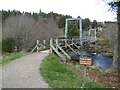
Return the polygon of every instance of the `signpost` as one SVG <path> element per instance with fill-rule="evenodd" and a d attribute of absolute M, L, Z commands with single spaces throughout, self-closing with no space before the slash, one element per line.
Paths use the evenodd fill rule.
<path fill-rule="evenodd" d="M 83 78 L 84 82 L 83 83 L 83 88 L 84 86 L 87 75 L 87 66 L 91 66 L 92 64 L 92 58 L 90 57 L 80 57 L 79 62 L 80 64 L 85 66 L 84 69 L 84 73 Z"/>
<path fill-rule="evenodd" d="M 92 65 L 92 58 L 88 57 L 80 57 L 80 60 L 79 61 L 81 65 L 90 66 Z"/>

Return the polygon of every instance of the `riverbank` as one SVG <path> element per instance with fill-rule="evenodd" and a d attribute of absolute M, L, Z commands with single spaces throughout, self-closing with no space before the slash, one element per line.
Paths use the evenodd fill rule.
<path fill-rule="evenodd" d="M 43 60 L 41 64 L 40 71 L 42 75 L 44 80 L 48 83 L 50 87 L 55 88 L 101 88 L 105 87 L 101 84 L 90 80 L 87 80 L 84 84 L 83 82 L 83 78 L 79 78 L 72 70 L 74 66 L 72 65 L 71 67 L 69 62 L 69 64 L 63 64 L 59 61 L 61 61 L 59 57 L 54 54 L 51 54 Z"/>

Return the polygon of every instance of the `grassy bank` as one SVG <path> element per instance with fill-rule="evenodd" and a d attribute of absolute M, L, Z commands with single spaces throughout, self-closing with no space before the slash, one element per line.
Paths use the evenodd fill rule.
<path fill-rule="evenodd" d="M 2 59 L 0 59 L 0 64 L 2 64 L 3 65 L 8 63 L 12 61 L 25 55 L 27 54 L 24 52 L 18 52 L 16 53 L 11 53 L 3 55 Z"/>
<path fill-rule="evenodd" d="M 51 54 L 43 60 L 41 64 L 40 71 L 40 72 L 42 75 L 44 79 L 49 85 L 50 87 L 57 88 L 81 88 L 83 84 L 83 80 L 81 79 L 77 76 L 69 69 L 68 65 L 64 64 L 61 64 L 60 62 L 60 58 L 59 58 L 55 55 L 53 54 Z M 83 86 L 86 88 L 100 88 L 103 86 L 100 84 L 96 83 L 92 81 L 87 81 L 85 85 Z"/>

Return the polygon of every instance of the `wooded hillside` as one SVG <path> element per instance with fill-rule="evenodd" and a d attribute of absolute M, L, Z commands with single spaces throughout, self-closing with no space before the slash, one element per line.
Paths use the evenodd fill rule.
<path fill-rule="evenodd" d="M 9 11 L 2 10 L 0 13 L 2 13 L 2 20 L 1 18 L 3 28 L 2 33 L 3 43 L 4 45 L 4 40 L 8 38 L 13 39 L 14 43 L 13 47 L 14 46 L 15 46 L 19 49 L 17 50 L 23 50 L 27 51 L 31 48 L 36 44 L 36 40 L 39 39 L 40 41 L 40 42 L 44 39 L 59 37 L 63 36 L 64 34 L 65 20 L 66 18 L 70 18 L 73 16 L 68 15 L 64 15 L 56 13 L 51 12 L 49 13 L 45 13 L 40 10 L 40 12 L 38 13 L 32 12 L 34 13 L 26 12 L 22 12 L 15 10 L 12 11 L 8 10 Z M 90 18 L 85 18 L 87 19 L 83 19 L 83 29 L 88 29 L 90 24 L 92 23 L 89 19 Z M 75 31 L 76 28 L 74 28 L 72 29 Z M 93 25 L 95 24 L 91 24 Z"/>

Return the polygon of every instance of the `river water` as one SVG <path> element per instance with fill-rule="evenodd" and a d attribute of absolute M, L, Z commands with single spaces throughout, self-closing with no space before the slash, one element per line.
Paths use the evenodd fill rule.
<path fill-rule="evenodd" d="M 73 53 L 70 53 L 72 60 L 80 61 L 79 60 L 79 59 L 82 55 L 82 57 L 87 56 L 88 57 L 92 57 L 93 65 L 94 65 L 103 69 L 107 69 L 111 67 L 113 62 L 113 58 L 114 57 L 103 54 L 92 54 L 85 51 L 83 51 L 78 54 L 74 54 L 73 56 Z"/>

